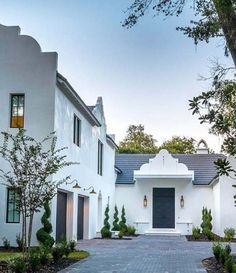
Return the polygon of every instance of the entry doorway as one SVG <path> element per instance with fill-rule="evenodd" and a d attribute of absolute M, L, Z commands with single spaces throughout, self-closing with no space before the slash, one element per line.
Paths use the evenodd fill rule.
<path fill-rule="evenodd" d="M 173 188 L 153 188 L 153 228 L 171 228 L 171 229 L 175 228 L 175 189 Z"/>

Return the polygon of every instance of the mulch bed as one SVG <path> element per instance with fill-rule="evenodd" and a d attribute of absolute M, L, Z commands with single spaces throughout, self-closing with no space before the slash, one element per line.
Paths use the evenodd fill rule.
<path fill-rule="evenodd" d="M 207 273 L 227 273 L 227 272 L 222 266 L 220 263 L 218 263 L 214 257 L 209 257 L 211 258 L 204 259 L 202 262 L 207 271 Z"/>
<path fill-rule="evenodd" d="M 45 273 L 54 273 L 66 268 L 75 263 L 79 261 L 81 259 L 74 259 L 70 258 L 70 259 L 63 258 L 63 259 L 59 261 L 55 264 L 54 264 L 52 260 L 51 262 L 44 266 L 38 271 L 36 272 Z"/>
<path fill-rule="evenodd" d="M 208 242 L 212 241 L 208 239 L 205 235 L 201 234 L 199 239 L 196 240 L 192 235 L 186 235 L 187 240 L 189 241 L 204 242 Z M 214 234 L 215 236 L 215 240 L 213 241 L 219 241 L 223 242 L 225 241 L 224 238 L 221 237 L 215 234 Z M 235 243 L 236 241 L 236 239 L 233 239 L 231 242 Z"/>
<path fill-rule="evenodd" d="M 45 265 L 40 267 L 41 268 L 37 271 L 34 272 L 37 273 L 55 273 L 70 266 L 71 265 L 83 259 L 75 258 L 64 258 L 54 263 L 53 260 L 49 261 L 50 262 Z M 8 263 L 4 261 L 0 261 L 0 272 L 3 273 L 9 273 L 13 272 L 9 269 Z"/>

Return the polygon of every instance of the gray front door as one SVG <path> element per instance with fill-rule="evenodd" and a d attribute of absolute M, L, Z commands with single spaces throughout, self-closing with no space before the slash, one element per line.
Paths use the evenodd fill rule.
<path fill-rule="evenodd" d="M 61 240 L 62 238 L 66 237 L 66 226 L 67 220 L 66 222 L 67 210 L 67 194 L 63 192 L 58 191 L 57 194 L 57 209 L 56 228 L 56 240 L 57 242 Z"/>
<path fill-rule="evenodd" d="M 175 189 L 173 188 L 153 188 L 153 228 L 175 228 Z"/>
<path fill-rule="evenodd" d="M 77 224 L 77 239 L 80 240 L 78 239 L 83 239 L 83 234 L 84 228 L 83 230 L 84 222 L 84 198 L 79 196 L 78 197 L 78 207 Z"/>

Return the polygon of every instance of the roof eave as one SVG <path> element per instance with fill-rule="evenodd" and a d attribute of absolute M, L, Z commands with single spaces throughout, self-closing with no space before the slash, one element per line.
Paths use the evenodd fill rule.
<path fill-rule="evenodd" d="M 119 147 L 118 146 L 112 138 L 107 134 L 106 137 L 106 139 L 108 143 L 109 144 L 117 150 Z"/>
<path fill-rule="evenodd" d="M 60 89 L 62 91 L 66 94 L 78 108 L 89 122 L 90 122 L 91 125 L 101 127 L 101 124 L 93 114 L 84 102 L 70 84 L 67 80 L 67 79 L 63 77 L 60 73 L 57 72 L 57 85 Z"/>

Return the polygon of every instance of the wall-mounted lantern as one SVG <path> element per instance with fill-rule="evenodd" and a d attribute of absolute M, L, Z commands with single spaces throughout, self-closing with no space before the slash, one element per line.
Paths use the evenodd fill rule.
<path fill-rule="evenodd" d="M 147 197 L 148 196 L 144 195 L 143 204 L 144 207 L 147 207 Z"/>
<path fill-rule="evenodd" d="M 78 182 L 75 178 L 74 180 L 70 182 L 66 182 L 66 185 L 69 185 L 75 182 L 76 182 L 72 188 L 76 189 L 80 189 L 81 187 L 78 183 Z"/>
<path fill-rule="evenodd" d="M 183 208 L 184 208 L 184 199 L 183 195 L 181 195 L 180 202 L 180 207 Z"/>
<path fill-rule="evenodd" d="M 90 194 L 96 194 L 96 193 L 93 186 L 88 187 L 90 188 L 84 188 L 84 191 L 87 191 L 91 189 L 92 190 L 88 193 Z"/>

